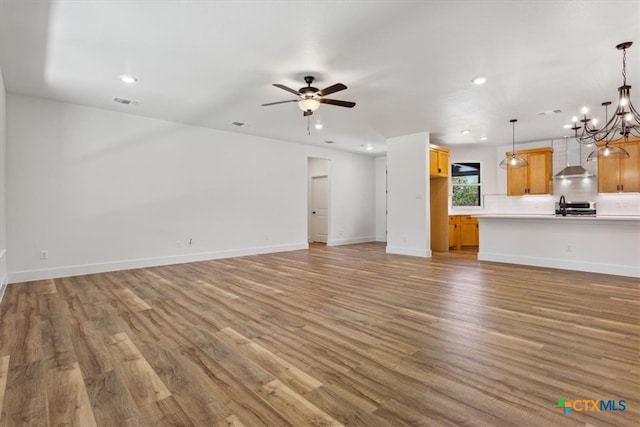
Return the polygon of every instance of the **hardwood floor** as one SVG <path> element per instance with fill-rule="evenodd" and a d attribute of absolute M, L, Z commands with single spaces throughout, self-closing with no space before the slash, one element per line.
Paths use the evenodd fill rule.
<path fill-rule="evenodd" d="M 637 426 L 640 422 L 640 285 L 637 279 L 476 261 L 473 253 L 437 254 L 430 260 L 384 254 L 383 244 L 371 243 L 338 247 L 313 246 L 308 250 L 126 271 L 10 285 L 0 306 L 0 426 L 73 426 L 381 426 Z M 595 410 L 590 402 L 575 404 L 582 399 L 625 402 L 626 411 Z M 574 402 L 575 408 L 566 415 L 556 407 L 559 398 Z"/>

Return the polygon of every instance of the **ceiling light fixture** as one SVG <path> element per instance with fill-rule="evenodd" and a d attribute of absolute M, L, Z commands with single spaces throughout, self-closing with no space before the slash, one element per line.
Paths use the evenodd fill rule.
<path fill-rule="evenodd" d="M 323 126 L 321 123 L 317 123 L 314 125 L 315 129 L 320 130 L 324 127 Z"/>
<path fill-rule="evenodd" d="M 320 104 L 320 103 L 317 99 L 311 98 L 306 98 L 299 101 L 298 100 L 298 105 L 301 110 L 305 112 L 311 112 L 311 113 L 315 111 L 319 108 Z"/>
<path fill-rule="evenodd" d="M 573 117 L 573 128 L 576 140 L 583 144 L 597 143 L 598 148 L 588 156 L 587 161 L 600 157 L 613 158 L 628 158 L 629 154 L 623 147 L 609 146 L 610 142 L 616 139 L 624 139 L 625 143 L 631 135 L 640 137 L 640 115 L 631 102 L 630 90 L 631 86 L 626 83 L 626 49 L 631 46 L 633 42 L 625 42 L 617 45 L 616 49 L 623 51 L 623 65 L 622 69 L 623 85 L 618 88 L 618 104 L 612 118 L 608 118 L 608 106 L 613 103 L 609 101 L 600 104 L 605 107 L 605 124 L 598 130 L 596 119 L 587 117 L 588 107 L 583 107 L 581 111 L 583 118 Z"/>
<path fill-rule="evenodd" d="M 373 149 L 372 145 L 370 144 L 368 144 L 365 149 L 367 150 L 365 151 L 372 151 Z"/>
<path fill-rule="evenodd" d="M 526 167 L 529 163 L 524 159 L 516 155 L 515 150 L 515 124 L 517 121 L 517 119 L 511 119 L 510 121 L 512 124 L 513 131 L 512 144 L 512 150 L 511 154 L 506 156 L 500 163 L 499 166 L 504 169 L 512 169 Z"/>
<path fill-rule="evenodd" d="M 483 76 L 476 76 L 471 82 L 477 85 L 482 85 L 487 82 L 487 78 Z"/>
<path fill-rule="evenodd" d="M 121 81 L 127 84 L 133 84 L 137 82 L 138 80 L 138 79 L 132 76 L 128 75 L 121 75 L 119 76 L 121 80 Z"/>
<path fill-rule="evenodd" d="M 472 132 L 468 129 L 464 129 L 466 130 L 462 130 L 461 133 L 465 135 L 470 133 Z"/>
<path fill-rule="evenodd" d="M 486 136 L 482 136 L 481 138 L 480 136 L 480 141 L 486 141 L 488 138 Z"/>

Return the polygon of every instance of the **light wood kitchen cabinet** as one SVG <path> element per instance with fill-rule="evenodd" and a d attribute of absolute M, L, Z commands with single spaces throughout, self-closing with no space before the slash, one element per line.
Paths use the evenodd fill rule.
<path fill-rule="evenodd" d="M 551 174 L 552 168 L 552 148 L 548 147 L 517 151 L 516 154 L 526 160 L 528 165 L 522 168 L 507 169 L 507 195 L 511 196 L 552 194 L 552 178 Z M 508 151 L 507 156 L 512 154 Z"/>
<path fill-rule="evenodd" d="M 449 149 L 442 147 L 438 147 L 431 145 L 429 153 L 429 162 L 430 166 L 429 168 L 431 177 L 449 177 Z"/>
<path fill-rule="evenodd" d="M 601 193 L 626 192 L 640 192 L 640 138 L 629 139 L 626 143 L 622 141 L 609 144 L 612 146 L 618 146 L 623 148 L 630 154 L 630 158 L 620 159 L 598 158 L 598 191 Z"/>
<path fill-rule="evenodd" d="M 471 247 L 479 245 L 479 231 L 477 218 L 467 215 L 451 215 L 449 218 L 449 248 L 461 249 L 461 247 Z"/>
<path fill-rule="evenodd" d="M 459 226 L 459 216 L 449 216 L 448 234 L 449 244 L 449 248 L 457 248 L 459 240 L 458 236 Z"/>
<path fill-rule="evenodd" d="M 469 216 L 460 216 L 460 246 L 479 246 L 479 233 L 478 222 L 477 218 Z"/>

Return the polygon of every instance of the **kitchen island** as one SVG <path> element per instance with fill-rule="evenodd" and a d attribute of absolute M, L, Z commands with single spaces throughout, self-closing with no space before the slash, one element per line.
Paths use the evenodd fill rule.
<path fill-rule="evenodd" d="M 635 277 L 640 277 L 640 216 L 561 217 L 553 215 L 478 215 L 480 241 L 479 245 L 478 260 L 547 267 Z"/>

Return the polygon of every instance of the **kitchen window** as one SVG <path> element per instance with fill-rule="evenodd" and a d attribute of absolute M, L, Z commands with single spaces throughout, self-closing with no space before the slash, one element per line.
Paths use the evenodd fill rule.
<path fill-rule="evenodd" d="M 480 163 L 453 163 L 451 167 L 452 193 L 452 207 L 458 207 L 481 206 L 481 194 Z"/>

